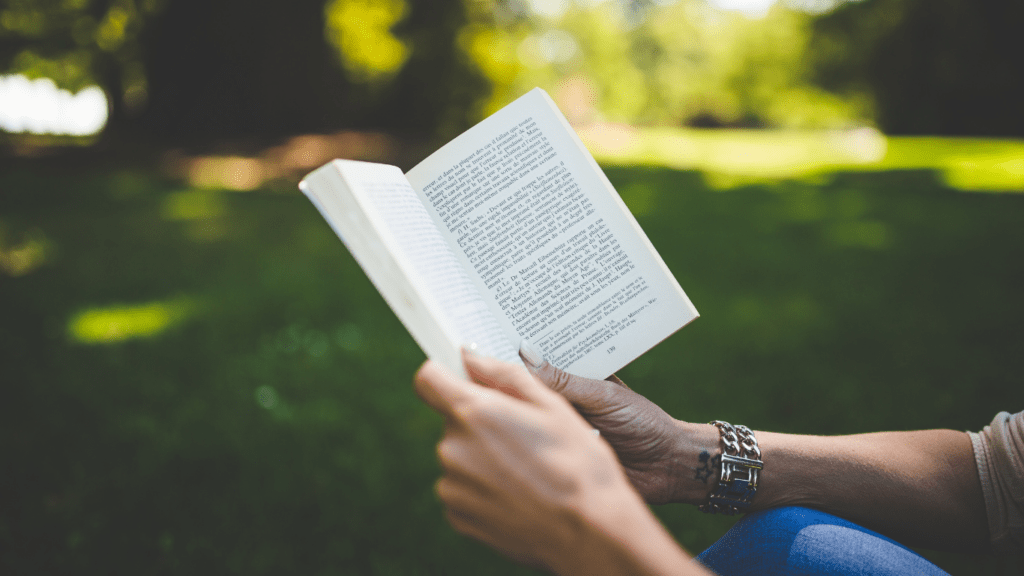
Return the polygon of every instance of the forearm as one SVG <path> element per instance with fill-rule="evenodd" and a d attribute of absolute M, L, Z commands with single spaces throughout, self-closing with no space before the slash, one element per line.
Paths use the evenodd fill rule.
<path fill-rule="evenodd" d="M 765 464 L 751 511 L 793 505 L 811 507 L 837 515 L 910 545 L 949 549 L 970 550 L 983 548 L 987 541 L 986 513 L 970 440 L 966 433 L 944 430 L 892 432 L 830 437 L 755 432 Z M 719 448 L 713 427 L 681 425 L 692 428 L 686 433 L 710 446 L 713 455 Z M 695 502 L 694 491 L 683 492 L 685 500 L 701 504 L 717 479 L 716 474 L 708 486 L 701 485 Z"/>
<path fill-rule="evenodd" d="M 754 503 L 757 509 L 789 505 L 810 506 L 843 517 L 908 544 L 937 548 L 980 549 L 988 540 L 984 503 L 970 440 L 966 433 L 947 430 L 910 432 L 889 432 L 837 437 L 828 437 L 757 433 L 766 465 L 761 488 Z"/>

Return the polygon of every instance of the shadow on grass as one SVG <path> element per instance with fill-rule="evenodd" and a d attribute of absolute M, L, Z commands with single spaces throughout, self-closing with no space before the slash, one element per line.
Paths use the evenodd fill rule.
<path fill-rule="evenodd" d="M 530 574 L 449 530 L 431 490 L 438 473 L 433 451 L 442 423 L 414 398 L 409 380 L 422 355 L 313 207 L 297 193 L 190 191 L 143 174 L 111 173 L 76 178 L 10 173 L 0 176 L 0 254 L 25 249 L 30 266 L 0 272 L 0 371 L 7 395 L 0 405 L 0 447 L 7 469 L 0 477 L 0 542 L 3 572 L 478 574 Z M 704 422 L 716 417 L 766 430 L 822 434 L 938 427 L 979 430 L 999 410 L 1019 410 L 1024 401 L 1020 287 L 1024 278 L 1024 196 L 963 194 L 942 187 L 930 172 L 837 173 L 815 184 L 787 181 L 716 192 L 706 187 L 700 174 L 659 169 L 611 168 L 607 173 L 703 316 L 622 372 L 623 379 L 680 418 Z M 730 524 L 683 506 L 666 506 L 658 511 L 682 543 L 695 553 L 717 538 Z M 938 560 L 954 574 L 998 569 L 991 560 L 950 556 Z M 153 324 L 153 313 L 176 303 L 188 303 L 175 321 Z M 83 343 L 74 322 L 90 312 L 95 339 Z M 134 332 L 143 317 L 151 328 Z"/>

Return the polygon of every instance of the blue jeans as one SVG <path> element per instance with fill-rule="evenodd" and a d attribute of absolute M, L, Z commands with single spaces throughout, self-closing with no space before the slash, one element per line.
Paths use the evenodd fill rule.
<path fill-rule="evenodd" d="M 949 576 L 944 571 L 904 546 L 886 537 L 835 516 L 806 508 L 788 507 L 749 514 L 732 527 L 722 538 L 698 556 L 697 560 L 721 576 L 760 575 L 766 576 L 781 575 L 893 576 L 911 574 L 933 576 Z"/>

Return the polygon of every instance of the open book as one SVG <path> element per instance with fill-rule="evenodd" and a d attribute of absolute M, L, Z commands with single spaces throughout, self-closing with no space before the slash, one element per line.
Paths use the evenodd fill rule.
<path fill-rule="evenodd" d="M 549 96 L 538 87 L 451 141 L 404 175 L 396 166 L 336 159 L 309 174 L 299 185 L 327 220 L 428 357 L 464 376 L 459 347 L 475 342 L 478 353 L 519 363 L 518 348 L 525 338 L 555 366 L 586 377 L 604 379 L 698 316 L 697 312 L 624 203 Z"/>

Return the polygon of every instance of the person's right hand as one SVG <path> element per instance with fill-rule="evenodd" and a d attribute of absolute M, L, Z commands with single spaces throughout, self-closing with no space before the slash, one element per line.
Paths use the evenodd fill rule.
<path fill-rule="evenodd" d="M 564 396 L 613 448 L 633 485 L 647 502 L 654 504 L 674 502 L 704 503 L 718 476 L 716 455 L 719 451 L 719 434 L 713 426 L 689 424 L 675 419 L 648 399 L 632 390 L 615 375 L 606 380 L 595 380 L 572 375 L 552 366 L 525 342 L 519 354 L 531 372 L 549 387 Z"/>
<path fill-rule="evenodd" d="M 436 449 L 444 473 L 436 488 L 453 528 L 517 559 L 565 575 L 657 575 L 708 574 L 675 543 L 629 483 L 608 444 L 591 435 L 590 428 L 564 398 L 550 390 L 520 366 L 464 352 L 464 366 L 472 381 L 456 377 L 436 363 L 426 362 L 415 377 L 416 390 L 422 399 L 445 418 L 445 435 Z"/>

